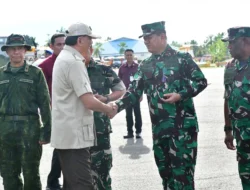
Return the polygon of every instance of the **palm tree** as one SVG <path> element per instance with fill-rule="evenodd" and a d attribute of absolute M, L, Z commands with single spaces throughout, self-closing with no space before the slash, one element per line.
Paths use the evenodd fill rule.
<path fill-rule="evenodd" d="M 56 30 L 57 33 L 61 33 L 65 34 L 66 33 L 66 29 L 63 27 L 62 27 L 58 30 Z"/>
<path fill-rule="evenodd" d="M 43 46 L 50 46 L 50 42 L 51 38 L 50 40 L 50 34 L 47 34 L 47 40 L 44 42 L 47 43 Z"/>
<path fill-rule="evenodd" d="M 39 44 L 36 42 L 36 37 L 31 37 L 32 42 L 33 41 L 35 47 L 36 49 Z"/>
<path fill-rule="evenodd" d="M 108 38 L 104 41 L 108 41 L 112 40 L 111 37 L 106 37 Z"/>
<path fill-rule="evenodd" d="M 94 49 L 93 55 L 96 57 L 99 57 L 101 60 L 101 55 L 100 57 L 101 51 L 105 50 L 102 48 L 102 43 L 98 42 L 96 43 L 95 44 L 93 49 Z"/>
<path fill-rule="evenodd" d="M 198 45 L 197 41 L 193 40 L 192 41 L 191 39 L 190 44 L 194 46 L 196 45 L 197 46 Z"/>
<path fill-rule="evenodd" d="M 120 47 L 119 53 L 121 54 L 124 54 L 125 50 L 127 47 L 126 43 L 124 42 L 119 42 L 121 43 L 117 45 Z"/>
<path fill-rule="evenodd" d="M 24 35 L 24 36 L 26 43 L 32 46 L 35 46 L 35 48 L 39 45 L 36 41 L 36 37 L 28 36 L 29 35 Z"/>

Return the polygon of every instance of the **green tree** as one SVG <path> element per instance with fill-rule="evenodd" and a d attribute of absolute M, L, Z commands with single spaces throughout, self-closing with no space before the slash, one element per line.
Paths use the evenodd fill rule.
<path fill-rule="evenodd" d="M 50 42 L 51 38 L 50 40 L 50 34 L 47 34 L 47 40 L 45 42 L 45 46 L 50 46 Z"/>
<path fill-rule="evenodd" d="M 224 36 L 224 33 L 218 33 L 217 35 L 212 37 L 212 38 L 209 39 L 212 40 L 208 42 L 209 46 L 208 44 L 208 51 L 211 55 L 212 57 L 212 61 L 213 63 L 216 62 L 222 61 L 226 59 L 227 55 L 227 44 L 221 41 L 221 40 Z"/>
<path fill-rule="evenodd" d="M 197 41 L 193 40 L 191 40 L 190 43 L 191 45 L 196 46 L 198 45 Z"/>
<path fill-rule="evenodd" d="M 176 41 L 172 41 L 170 45 L 171 46 L 177 47 L 181 47 L 182 45 Z"/>
<path fill-rule="evenodd" d="M 109 41 L 113 39 L 111 37 L 107 37 L 105 40 L 105 41 Z"/>
<path fill-rule="evenodd" d="M 37 48 L 38 44 L 39 45 L 36 41 L 36 37 L 31 37 L 31 39 L 33 42 L 35 47 Z"/>
<path fill-rule="evenodd" d="M 101 60 L 101 55 L 100 57 L 101 51 L 105 50 L 102 48 L 102 43 L 98 42 L 96 43 L 95 44 L 93 48 L 94 49 L 93 54 L 95 57 L 99 57 Z"/>
<path fill-rule="evenodd" d="M 128 46 L 127 45 L 125 42 L 119 42 L 121 43 L 117 45 L 120 47 L 119 53 L 121 54 L 124 54 L 125 51 Z"/>
<path fill-rule="evenodd" d="M 212 35 L 209 35 L 205 41 L 204 42 L 205 47 L 208 48 L 211 44 L 212 46 L 213 41 L 214 43 L 214 38 L 216 38 Z"/>
<path fill-rule="evenodd" d="M 203 45 L 201 46 L 193 46 L 193 50 L 195 58 L 196 57 L 201 57 L 205 55 L 206 53 L 207 55 L 207 50 L 205 46 Z"/>
<path fill-rule="evenodd" d="M 55 31 L 58 33 L 64 33 L 65 34 L 66 33 L 66 29 L 63 27 L 62 27 L 58 30 Z"/>
<path fill-rule="evenodd" d="M 26 43 L 32 46 L 38 47 L 36 46 L 40 45 L 36 42 L 36 38 L 31 36 L 25 35 L 24 36 Z"/>

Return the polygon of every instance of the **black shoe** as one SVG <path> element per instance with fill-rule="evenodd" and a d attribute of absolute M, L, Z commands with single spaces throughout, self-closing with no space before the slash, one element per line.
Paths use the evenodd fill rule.
<path fill-rule="evenodd" d="M 139 139 L 141 138 L 141 133 L 136 133 L 136 138 Z"/>
<path fill-rule="evenodd" d="M 122 137 L 125 139 L 129 138 L 133 138 L 135 136 L 133 134 L 129 134 L 125 136 Z"/>
<path fill-rule="evenodd" d="M 62 186 L 60 185 L 56 185 L 58 186 L 50 187 L 52 186 L 48 186 L 47 185 L 46 190 L 62 190 Z"/>

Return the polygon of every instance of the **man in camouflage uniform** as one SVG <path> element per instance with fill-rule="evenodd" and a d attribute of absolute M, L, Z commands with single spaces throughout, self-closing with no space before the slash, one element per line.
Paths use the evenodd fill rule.
<path fill-rule="evenodd" d="M 241 179 L 242 185 L 244 190 L 250 190 L 250 93 L 249 95 L 250 87 L 250 27 L 237 27 L 233 28 L 228 28 L 228 37 L 221 40 L 229 43 L 228 48 L 231 54 L 234 59 L 226 65 L 224 74 L 225 96 L 224 94 L 225 102 L 224 107 L 225 125 L 224 129 L 225 133 L 225 143 L 228 149 L 233 150 L 237 149 L 237 157 L 239 174 Z M 234 137 L 236 140 L 236 149 L 233 143 Z"/>
<path fill-rule="evenodd" d="M 31 49 L 31 46 L 27 45 L 23 36 L 15 34 L 11 34 L 7 39 L 7 43 L 1 48 L 2 51 L 6 51 L 10 58 L 10 61 L 7 65 L 0 68 L 0 153 L 0 159 L 1 175 L 3 179 L 4 190 L 41 190 L 41 184 L 39 171 L 40 161 L 42 154 L 42 145 L 50 142 L 51 128 L 51 120 L 50 101 L 48 89 L 44 76 L 41 70 L 35 66 L 29 65 L 24 61 L 26 51 Z M 24 181 L 24 186 L 20 175 L 23 171 Z M 42 125 L 39 119 L 39 108 L 40 110 Z"/>
<path fill-rule="evenodd" d="M 187 190 L 194 189 L 194 175 L 197 153 L 197 140 L 198 124 L 193 102 L 192 97 L 198 95 L 201 91 L 205 89 L 207 85 L 207 81 L 199 68 L 188 53 L 180 53 L 172 49 L 167 43 L 165 27 L 165 21 L 142 25 L 143 37 L 145 44 L 152 55 L 141 63 L 128 90 L 122 99 L 116 102 L 119 112 L 128 106 L 136 103 L 142 95 L 143 91 L 146 93 L 151 117 L 153 138 L 153 147 L 155 159 L 161 177 L 162 177 L 164 189 L 179 190 L 183 189 Z"/>
<path fill-rule="evenodd" d="M 95 190 L 111 190 L 111 181 L 110 172 L 112 165 L 112 155 L 110 141 L 110 133 L 112 132 L 110 119 L 104 113 L 98 112 L 94 112 L 94 122 L 96 130 L 97 138 L 97 146 L 92 147 L 90 148 L 91 158 L 91 167 Z M 92 59 L 88 65 L 87 68 L 92 90 L 96 98 L 105 103 L 116 100 L 124 94 L 126 89 L 123 83 L 117 75 L 112 69 L 111 67 L 103 65 L 97 63 Z M 110 88 L 112 92 L 110 95 Z"/>

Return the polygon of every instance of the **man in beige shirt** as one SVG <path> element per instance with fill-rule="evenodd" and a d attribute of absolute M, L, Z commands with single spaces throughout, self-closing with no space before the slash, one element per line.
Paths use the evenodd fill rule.
<path fill-rule="evenodd" d="M 93 39 L 100 38 L 97 36 L 92 34 L 91 28 L 85 24 L 81 23 L 75 23 L 70 26 L 66 32 L 65 46 L 57 58 L 54 66 L 52 86 L 52 125 L 51 146 L 57 148 L 64 178 L 64 190 L 92 190 L 93 188 L 90 166 L 90 158 L 89 147 L 95 145 L 95 130 L 93 126 L 93 111 L 103 112 L 111 116 L 117 107 L 112 107 L 112 104 L 105 104 L 95 98 L 92 92 L 90 82 L 85 64 L 85 62 L 89 62 L 91 57 L 90 48 Z"/>

